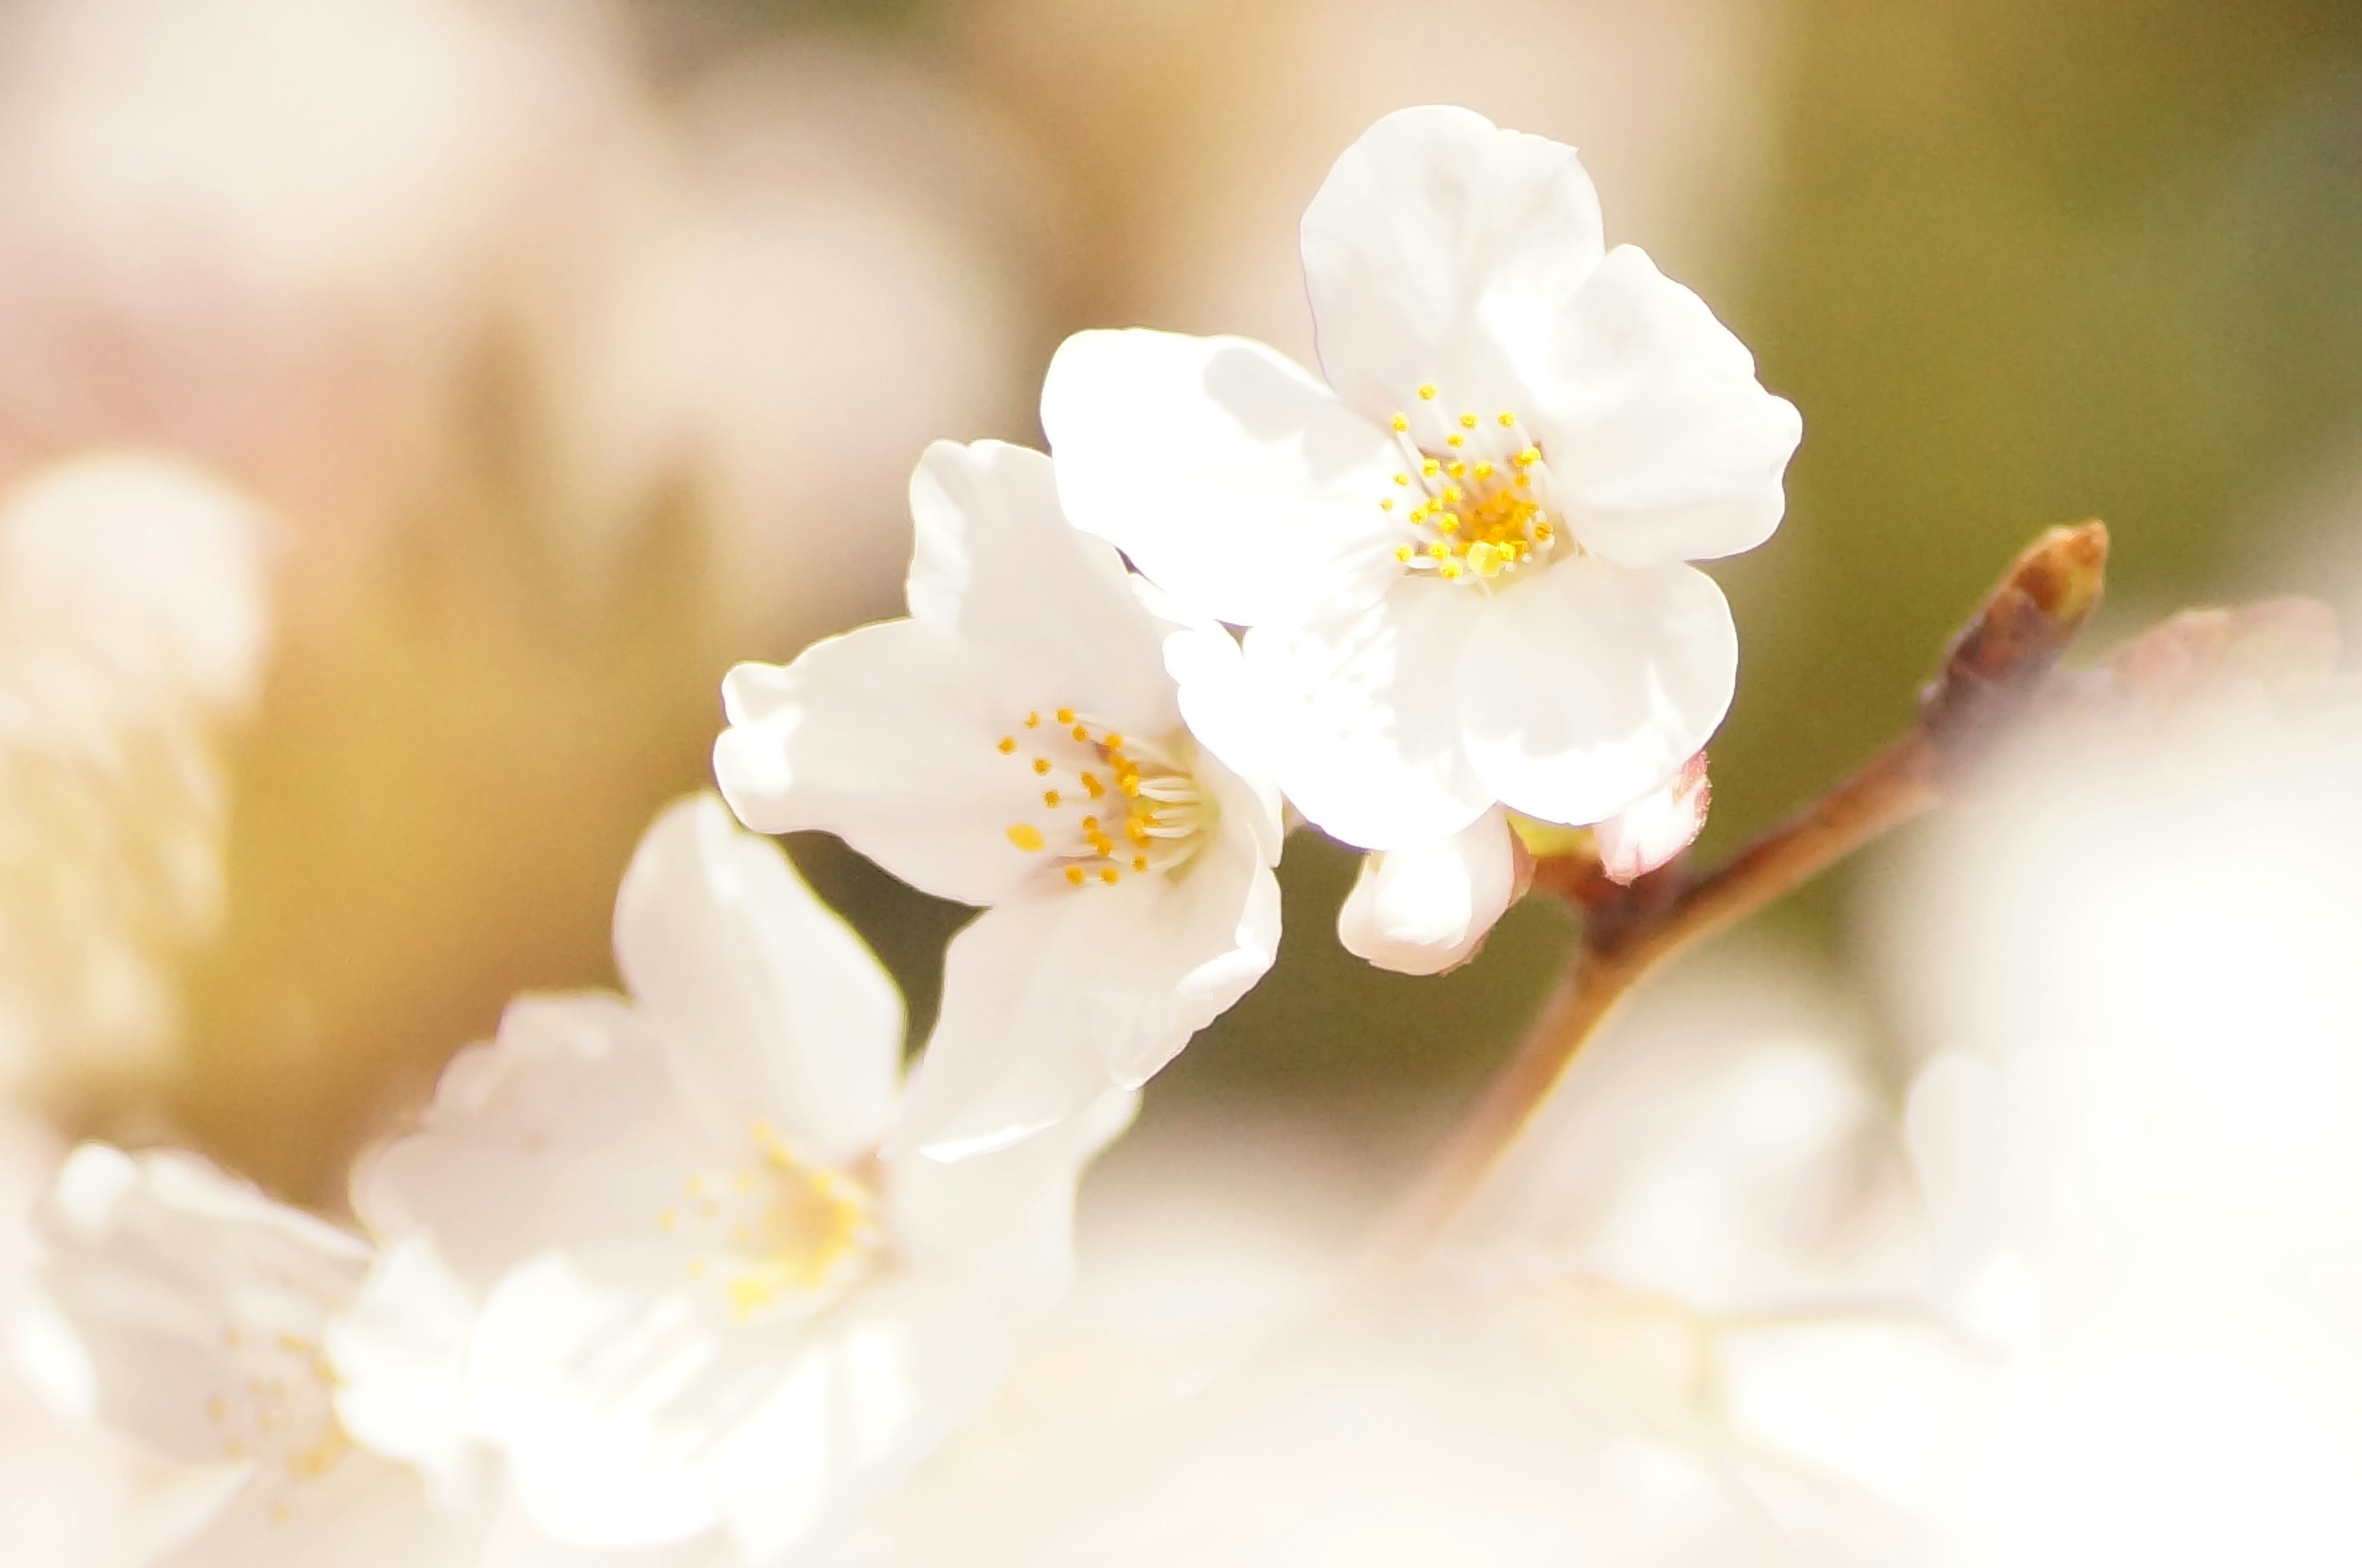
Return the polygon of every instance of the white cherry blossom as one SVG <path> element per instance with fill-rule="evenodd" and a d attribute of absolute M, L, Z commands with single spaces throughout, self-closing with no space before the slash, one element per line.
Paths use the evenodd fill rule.
<path fill-rule="evenodd" d="M 989 442 L 931 447 L 911 480 L 917 544 L 906 591 L 911 615 L 814 644 L 788 667 L 739 666 L 724 684 L 730 727 L 715 747 L 717 778 L 741 820 L 763 832 L 826 829 L 923 891 L 990 908 L 950 944 L 942 1008 L 895 1143 L 951 1158 L 1000 1147 L 1082 1111 L 1111 1088 L 1135 1088 L 1262 977 L 1276 953 L 1278 798 L 1258 781 L 1239 648 L 1217 625 L 1177 626 L 1151 613 L 1114 549 L 1071 528 L 1061 513 L 1048 458 Z"/>
<path fill-rule="evenodd" d="M 1605 248 L 1596 196 L 1573 149 L 1453 108 L 1423 107 L 1383 118 L 1341 158 L 1304 216 L 1301 251 L 1326 381 L 1247 339 L 1095 330 L 1069 338 L 1052 364 L 1042 403 L 1065 504 L 1076 525 L 1118 545 L 1145 575 L 1199 613 L 1251 628 L 1245 659 L 1273 710 L 1270 768 L 1305 816 L 1343 841 L 1379 850 L 1440 842 L 1498 803 L 1551 823 L 1595 823 L 1658 790 L 1719 725 L 1735 687 L 1737 637 L 1720 590 L 1687 562 L 1737 554 L 1767 539 L 1783 513 L 1782 474 L 1802 432 L 1795 409 L 1758 384 L 1750 355 L 1698 299 L 1633 247 Z"/>
<path fill-rule="evenodd" d="M 1344 948 L 1377 966 L 1411 975 L 1434 975 L 1450 969 L 1472 957 L 1518 893 L 1517 845 L 1505 812 L 1496 807 L 1447 840 L 1365 855 L 1357 881 L 1340 912 L 1337 933 Z"/>
<path fill-rule="evenodd" d="M 85 1353 L 98 1419 L 170 1465 L 185 1495 L 176 1509 L 186 1521 L 178 1542 L 149 1560 L 162 1568 L 431 1568 L 470 1565 L 481 1527 L 472 1508 L 441 1507 L 414 1468 L 359 1448 L 337 1415 L 337 1375 L 326 1352 L 329 1320 L 350 1303 L 369 1264 L 370 1250 L 358 1237 L 271 1201 L 192 1155 L 160 1152 L 135 1156 L 95 1143 L 80 1148 L 64 1165 L 40 1217 L 49 1291 Z"/>
<path fill-rule="evenodd" d="M 1069 1275 L 1072 1192 L 1081 1165 L 1128 1120 L 1133 1097 L 1112 1093 L 1050 1135 L 956 1165 L 877 1152 L 898 1120 L 903 1013 L 890 980 L 859 940 L 798 879 L 778 846 L 741 830 L 706 796 L 671 808 L 650 828 L 625 877 L 614 917 L 617 964 L 632 994 L 528 997 L 512 1004 L 496 1040 L 455 1057 L 419 1132 L 380 1149 L 356 1174 L 355 1208 L 394 1253 L 423 1242 L 480 1306 L 465 1333 L 464 1422 L 500 1450 L 524 1509 L 540 1529 L 576 1546 L 622 1548 L 714 1540 L 765 1563 L 823 1547 L 994 1389 L 1025 1314 L 1060 1295 Z M 428 1462 L 452 1435 L 451 1400 L 419 1391 L 405 1408 L 381 1405 L 357 1419 Z M 431 1384 L 440 1364 L 430 1333 L 405 1353 L 396 1335 L 379 1342 L 380 1365 L 410 1355 Z"/>

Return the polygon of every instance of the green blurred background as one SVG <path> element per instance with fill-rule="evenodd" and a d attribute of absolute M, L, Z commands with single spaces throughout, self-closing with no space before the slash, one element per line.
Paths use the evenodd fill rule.
<path fill-rule="evenodd" d="M 807 188 L 948 213 L 930 252 L 995 282 L 994 350 L 938 435 L 1039 440 L 1029 409 L 1043 365 L 1065 332 L 1097 324 L 1241 330 L 1305 349 L 1291 269 L 1294 215 L 1358 126 L 1400 104 L 1446 98 L 1581 144 L 1603 187 L 1612 240 L 1635 240 L 1708 297 L 1806 420 L 1783 531 L 1756 556 L 1716 569 L 1735 600 L 1745 648 L 1739 703 L 1714 751 L 1716 855 L 1844 773 L 1903 725 L 1937 648 L 2022 541 L 2047 524 L 2101 515 L 2114 530 L 2114 626 L 2191 600 L 2344 586 L 2362 488 L 2362 10 L 2328 0 L 2049 0 L 1421 6 L 1296 0 L 646 1 L 602 17 L 585 56 L 652 145 L 732 111 L 794 122 L 646 176 L 653 192 L 765 189 L 764 233 L 793 245 Z M 263 709 L 237 746 L 225 927 L 191 957 L 185 1049 L 148 1083 L 54 1089 L 59 1113 L 98 1131 L 171 1126 L 281 1191 L 332 1205 L 349 1152 L 421 1101 L 447 1054 L 490 1031 L 513 991 L 611 982 L 604 936 L 614 881 L 652 810 L 704 780 L 722 670 L 895 609 L 901 481 L 917 443 L 856 449 L 825 416 L 870 431 L 932 378 L 933 345 L 967 348 L 957 323 L 906 345 L 896 302 L 800 271 L 745 271 L 771 311 L 847 318 L 799 373 L 842 389 L 818 415 L 748 384 L 748 452 L 822 428 L 821 456 L 862 480 L 803 506 L 797 482 L 735 491 L 695 440 L 658 441 L 626 480 L 599 465 L 625 441 L 574 407 L 594 381 L 626 409 L 656 384 L 569 354 L 597 332 L 539 312 L 572 290 L 514 262 L 438 331 L 448 357 L 414 450 L 369 469 L 368 525 L 347 523 L 320 471 L 131 402 L 60 421 L 15 414 L 14 463 L 110 437 L 191 446 L 277 504 L 296 536 Z M 1350 858 L 1300 833 L 1283 868 L 1288 932 L 1278 969 L 1156 1084 L 1149 1118 L 1279 1105 L 1377 1169 L 1440 1121 L 1536 1005 L 1571 934 L 1564 916 L 1538 905 L 1514 912 L 1478 963 L 1439 981 L 1368 971 L 1330 937 Z M 963 912 L 911 895 L 828 841 L 794 845 L 806 872 L 868 933 L 909 988 L 915 1042 L 931 1016 L 941 946 Z M 1879 874 L 1876 856 L 1770 915 L 1796 960 L 1853 976 L 1847 885 Z M 637 208 L 515 248 L 537 266 L 649 233 Z M 743 548 L 801 540 L 777 594 L 731 597 Z M 531 191 L 569 177 L 546 157 L 518 178 Z M 849 569 L 840 543 L 883 540 Z"/>

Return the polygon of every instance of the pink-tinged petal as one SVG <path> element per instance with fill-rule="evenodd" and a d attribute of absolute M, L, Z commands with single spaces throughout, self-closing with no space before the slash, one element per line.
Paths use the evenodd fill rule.
<path fill-rule="evenodd" d="M 1320 382 L 1277 352 L 1250 340 L 1135 330 L 1085 332 L 1068 339 L 1053 360 L 1043 393 L 1042 417 L 1056 462 L 1058 490 L 1074 525 L 1113 544 L 1145 575 L 1198 616 L 1241 624 L 1295 618 L 1325 605 L 1348 606 L 1374 599 L 1400 571 L 1392 557 L 1395 528 L 1379 503 L 1399 491 L 1392 480 L 1402 465 L 1389 435 L 1346 407 Z"/>
<path fill-rule="evenodd" d="M 1110 1089 L 1137 1088 L 1258 980 L 1275 956 L 1280 916 L 1277 885 L 1250 836 L 1224 834 L 1178 874 L 1032 893 L 990 910 L 955 937 L 947 954 L 941 1017 L 907 1090 L 903 1121 L 887 1147 L 896 1156 L 916 1150 L 947 1161 L 990 1154 L 1089 1110 Z"/>
<path fill-rule="evenodd" d="M 1035 868 L 1035 861 L 1009 836 L 1009 827 L 1040 813 L 1039 787 L 1021 748 L 1027 701 L 1062 703 L 1064 697 L 1006 699 L 955 635 L 914 620 L 873 624 L 813 645 L 787 668 L 743 664 L 731 672 L 723 688 L 731 727 L 717 740 L 713 766 L 722 792 L 742 822 L 764 834 L 811 829 L 833 832 L 903 880 L 936 896 L 974 903 L 996 902 Z"/>
<path fill-rule="evenodd" d="M 1382 118 L 1341 157 L 1303 216 L 1302 252 L 1322 369 L 1341 397 L 1374 421 L 1417 406 L 1418 388 L 1431 383 L 1452 411 L 1533 413 L 1551 325 L 1600 261 L 1604 244 L 1597 197 L 1572 147 L 1504 129 L 1467 109 L 1421 106 Z"/>
<path fill-rule="evenodd" d="M 1645 252 L 1626 245 L 1613 251 L 1554 324 L 1549 337 L 1552 370 L 1548 398 L 1534 415 L 1551 472 L 1551 498 L 1585 549 L 1635 568 L 1725 557 L 1753 548 L 1772 535 L 1784 513 L 1783 472 L 1803 434 L 1796 409 L 1759 384 L 1751 354 L 1692 291 L 1663 277 Z"/>
<path fill-rule="evenodd" d="M 1693 756 L 1666 786 L 1595 826 L 1593 842 L 1603 870 L 1611 880 L 1627 885 L 1671 862 L 1695 840 L 1706 823 L 1712 795 L 1705 752 Z"/>
<path fill-rule="evenodd" d="M 921 1267 L 933 1267 L 984 1283 L 1018 1309 L 1050 1307 L 1064 1294 L 1073 1273 L 1072 1225 L 1077 1180 L 1083 1165 L 1129 1126 L 1139 1104 L 1137 1093 L 1109 1090 L 1081 1113 L 1012 1147 L 949 1164 L 914 1153 L 886 1162 L 885 1192 L 896 1249 Z"/>
<path fill-rule="evenodd" d="M 636 999 L 664 1032 L 684 1085 L 716 1127 L 734 1134 L 757 1117 L 769 1121 L 808 1156 L 840 1165 L 873 1148 L 894 1117 L 905 1015 L 895 984 L 856 934 L 805 885 L 777 844 L 738 828 L 718 799 L 700 795 L 668 808 L 645 835 L 621 886 L 615 914 L 615 948 L 621 974 Z"/>
<path fill-rule="evenodd" d="M 1365 848 L 1387 848 L 1443 839 L 1472 823 L 1496 798 L 1463 750 L 1459 700 L 1461 657 L 1485 608 L 1480 594 L 1431 579 L 1401 580 L 1383 602 L 1350 616 L 1290 627 L 1257 627 L 1244 641 L 1249 684 L 1263 706 L 1268 765 L 1282 791 L 1306 818 L 1341 842 Z"/>
<path fill-rule="evenodd" d="M 1343 947 L 1378 967 L 1412 975 L 1440 974 L 1471 958 L 1516 895 L 1516 852 L 1505 812 L 1496 807 L 1459 834 L 1441 841 L 1365 856 L 1357 882 L 1339 913 L 1338 934 Z"/>
<path fill-rule="evenodd" d="M 1458 690 L 1468 756 L 1491 790 L 1510 808 L 1551 823 L 1593 823 L 1616 814 L 1662 786 L 1704 745 L 1727 712 L 1735 684 L 1738 647 L 1727 604 L 1711 579 L 1683 565 L 1632 570 L 1591 557 L 1554 563 L 1531 580 L 1495 596 L 1468 641 Z"/>
<path fill-rule="evenodd" d="M 911 477 L 910 498 L 917 541 L 906 590 L 912 618 L 956 635 L 974 656 L 999 666 L 1003 689 L 1037 692 L 1131 734 L 1162 734 L 1178 722 L 1159 650 L 1164 629 L 1142 608 L 1116 550 L 1069 525 L 1060 505 L 1051 460 L 1041 453 L 988 440 L 967 446 L 941 441 L 930 447 Z"/>

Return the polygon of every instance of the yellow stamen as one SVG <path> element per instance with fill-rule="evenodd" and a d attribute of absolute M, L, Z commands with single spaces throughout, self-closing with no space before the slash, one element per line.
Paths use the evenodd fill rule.
<path fill-rule="evenodd" d="M 1424 401 L 1432 401 L 1437 394 L 1437 387 L 1431 382 L 1422 384 L 1418 390 L 1418 397 Z"/>
<path fill-rule="evenodd" d="M 1079 886 L 1083 884 L 1086 878 L 1084 870 L 1079 866 L 1069 866 L 1065 872 L 1065 878 L 1071 885 Z"/>
<path fill-rule="evenodd" d="M 998 742 L 998 748 L 1004 755 L 1013 754 L 1017 747 L 1017 742 L 1013 736 L 1004 736 Z"/>
<path fill-rule="evenodd" d="M 1045 758 L 1035 758 L 1032 764 L 1033 770 L 1038 775 L 1047 775 L 1051 770 L 1052 764 Z"/>
<path fill-rule="evenodd" d="M 1046 807 L 1053 809 L 1057 808 L 1061 801 L 1061 792 L 1054 789 L 1044 791 L 1043 799 Z"/>
<path fill-rule="evenodd" d="M 1043 848 L 1045 842 L 1044 837 L 1039 828 L 1030 823 L 1019 823 L 1006 828 L 1006 836 L 1014 846 L 1026 853 L 1037 852 Z"/>

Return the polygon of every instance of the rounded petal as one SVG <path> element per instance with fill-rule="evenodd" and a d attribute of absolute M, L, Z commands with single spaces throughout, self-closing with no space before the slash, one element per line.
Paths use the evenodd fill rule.
<path fill-rule="evenodd" d="M 1262 728 L 1267 714 L 1253 690 L 1241 647 L 1230 633 L 1216 625 L 1201 624 L 1172 632 L 1164 645 L 1166 666 L 1177 685 L 1180 709 L 1191 735 L 1236 783 L 1236 801 L 1224 801 L 1223 809 L 1251 825 L 1264 864 L 1277 864 L 1286 828 L 1280 792 L 1269 778 L 1266 760 L 1271 745 Z"/>
<path fill-rule="evenodd" d="M 1177 876 L 1131 878 L 1116 887 L 1046 889 L 991 909 L 955 937 L 947 953 L 940 1019 L 907 1090 L 903 1121 L 887 1147 L 890 1156 L 917 1149 L 940 1159 L 988 1154 L 1087 1111 L 1110 1088 L 1136 1088 L 1261 977 L 1275 956 L 1279 927 L 1278 890 L 1251 834 L 1225 825 L 1220 836 Z"/>
<path fill-rule="evenodd" d="M 674 1253 L 658 1218 L 688 1176 L 710 1165 L 712 1146 L 704 1125 L 683 1099 L 667 1046 L 646 1021 L 612 996 L 520 998 L 507 1009 L 497 1042 L 463 1050 L 447 1066 L 418 1131 L 377 1149 L 356 1168 L 352 1194 L 355 1210 L 381 1242 L 424 1234 L 444 1262 L 477 1290 L 488 1290 L 521 1261 L 549 1251 L 646 1255 L 649 1269 L 670 1269 Z"/>
<path fill-rule="evenodd" d="M 1080 1114 L 1014 1146 L 950 1164 L 912 1153 L 887 1162 L 884 1185 L 897 1251 L 922 1267 L 940 1268 L 978 1282 L 1021 1310 L 1047 1308 L 1064 1295 L 1073 1274 L 1072 1228 L 1076 1190 L 1082 1165 L 1129 1126 L 1139 1106 L 1137 1093 L 1110 1090 Z"/>
<path fill-rule="evenodd" d="M 668 807 L 646 833 L 624 878 L 615 911 L 615 949 L 622 976 L 642 1007 L 663 1028 L 686 1086 L 718 1125 L 736 1129 L 754 1117 L 768 1118 L 802 1151 L 839 1165 L 872 1148 L 893 1120 L 905 1016 L 895 984 L 856 934 L 810 890 L 777 844 L 739 829 L 718 800 L 703 794 Z"/>
<path fill-rule="evenodd" d="M 1068 525 L 1048 457 L 1024 448 L 988 440 L 968 446 L 941 441 L 930 447 L 912 475 L 910 498 L 917 541 L 906 590 L 912 618 L 955 635 L 965 646 L 1003 668 L 1005 687 L 1044 694 L 1131 734 L 1162 734 L 1178 721 L 1159 652 L 1164 630 L 1139 602 L 1120 558 L 1106 543 Z"/>
<path fill-rule="evenodd" d="M 1000 696 L 955 635 L 914 620 L 873 624 L 813 645 L 787 668 L 745 664 L 732 670 L 723 689 L 731 726 L 716 742 L 713 767 L 723 793 L 742 822 L 763 834 L 814 829 L 833 833 L 904 881 L 939 897 L 978 904 L 999 900 L 1036 866 L 1007 835 L 1010 824 L 1025 821 L 1039 807 L 1035 779 L 999 748 L 1001 740 L 1021 734 L 1026 709 Z"/>
<path fill-rule="evenodd" d="M 455 1496 L 479 1442 L 467 1411 L 465 1358 L 476 1315 L 476 1296 L 440 1259 L 425 1237 L 414 1235 L 380 1253 L 358 1297 L 328 1328 L 325 1348 L 337 1374 L 336 1409 L 347 1431 L 364 1446 L 381 1455 L 416 1464 Z"/>
<path fill-rule="evenodd" d="M 1462 830 L 1495 801 L 1494 793 L 1472 767 L 1462 745 L 1458 674 L 1463 647 L 1483 614 L 1485 602 L 1475 592 L 1432 580 L 1401 581 L 1383 602 L 1351 616 L 1290 627 L 1261 627 L 1248 634 L 1244 651 L 1250 686 L 1263 705 L 1269 767 L 1281 790 L 1304 816 L 1333 837 L 1360 848 L 1385 848 L 1435 841 Z"/>
<path fill-rule="evenodd" d="M 1343 947 L 1378 967 L 1412 975 L 1434 975 L 1451 968 L 1470 958 L 1515 896 L 1517 878 L 1515 853 L 1506 813 L 1496 807 L 1457 834 L 1437 843 L 1365 856 L 1355 885 L 1340 912 L 1337 933 Z"/>
<path fill-rule="evenodd" d="M 1302 218 L 1302 255 L 1322 369 L 1340 396 L 1374 421 L 1415 405 L 1419 386 L 1431 382 L 1453 409 L 1534 411 L 1550 326 L 1600 260 L 1604 248 L 1597 196 L 1573 149 L 1542 138 L 1501 129 L 1468 109 L 1429 106 L 1402 110 L 1378 121 L 1340 158 Z"/>
<path fill-rule="evenodd" d="M 1585 549 L 1630 568 L 1726 557 L 1755 547 L 1773 533 L 1785 510 L 1782 476 L 1802 436 L 1801 419 L 1794 406 L 1761 388 L 1750 353 L 1692 291 L 1661 276 L 1645 252 L 1627 245 L 1613 251 L 1558 319 L 1549 336 L 1553 375 L 1537 422 L 1551 470 L 1552 499 Z"/>
<path fill-rule="evenodd" d="M 1589 823 L 1608 818 L 1665 785 L 1705 744 L 1726 713 L 1734 690 L 1738 655 L 1735 627 L 1719 588 L 1703 574 L 1681 565 L 1630 570 L 1596 558 L 1581 558 L 1554 564 L 1532 580 L 1495 597 L 1470 638 L 1461 671 L 1460 705 L 1468 756 L 1501 802 L 1553 823 Z"/>
<path fill-rule="evenodd" d="M 1297 617 L 1320 606 L 1367 602 L 1400 574 L 1382 501 L 1392 495 L 1399 463 L 1392 439 L 1284 356 L 1247 339 L 1132 331 L 1087 331 L 1067 339 L 1053 360 L 1043 393 L 1042 418 L 1055 458 L 1059 492 L 1075 525 L 1120 547 L 1141 572 L 1200 616 L 1242 625 Z"/>

